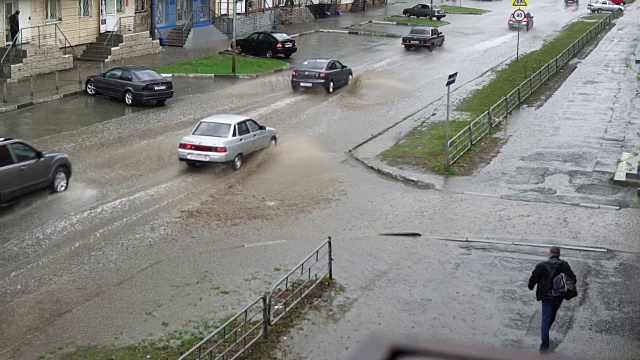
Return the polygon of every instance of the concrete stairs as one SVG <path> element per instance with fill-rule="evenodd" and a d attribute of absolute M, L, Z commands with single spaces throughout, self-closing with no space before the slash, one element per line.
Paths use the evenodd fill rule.
<path fill-rule="evenodd" d="M 107 32 L 99 35 L 95 42 L 88 45 L 83 52 L 78 58 L 79 60 L 94 61 L 100 62 L 108 59 L 111 54 L 111 49 L 118 46 L 124 42 L 123 35 L 114 34 L 110 36 L 111 32 Z M 107 45 L 104 44 L 108 41 Z"/>
<path fill-rule="evenodd" d="M 184 31 L 184 39 L 182 30 L 184 25 L 178 25 L 170 30 L 164 39 L 166 46 L 181 47 L 185 47 L 184 46 L 191 33 L 191 26 L 187 27 Z"/>
<path fill-rule="evenodd" d="M 354 1 L 350 9 L 348 9 L 352 12 L 360 12 L 364 11 L 364 0 L 354 0 Z"/>
<path fill-rule="evenodd" d="M 21 49 L 16 49 L 12 60 L 9 61 L 10 54 L 5 59 L 2 64 L 2 77 L 13 81 L 32 76 L 73 68 L 73 55 L 64 55 L 62 51 L 56 45 L 45 45 L 38 47 L 34 45 L 27 44 Z M 3 57 L 9 48 L 1 48 L 0 53 Z"/>

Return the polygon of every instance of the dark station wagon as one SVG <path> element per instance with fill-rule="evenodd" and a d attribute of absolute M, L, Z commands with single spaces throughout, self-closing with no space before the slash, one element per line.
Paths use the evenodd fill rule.
<path fill-rule="evenodd" d="M 100 94 L 124 100 L 127 105 L 133 105 L 138 102 L 149 101 L 154 101 L 159 104 L 164 104 L 168 98 L 173 97 L 174 92 L 171 80 L 165 78 L 153 70 L 145 67 L 133 66 L 124 66 L 114 68 L 104 73 L 90 76 L 86 79 L 85 88 L 87 94 L 94 96 Z"/>

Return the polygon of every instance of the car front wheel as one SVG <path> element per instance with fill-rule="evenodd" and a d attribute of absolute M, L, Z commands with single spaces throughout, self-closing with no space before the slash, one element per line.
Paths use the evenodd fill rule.
<path fill-rule="evenodd" d="M 402 14 L 406 17 L 410 17 L 410 16 L 409 12 L 405 12 Z"/>
<path fill-rule="evenodd" d="M 596 9 L 598 10 L 595 12 L 600 13 L 602 12 L 602 9 Z"/>
<path fill-rule="evenodd" d="M 68 188 L 69 177 L 68 170 L 64 167 L 61 166 L 55 169 L 52 181 L 50 187 L 51 192 L 56 193 L 64 191 Z"/>
<path fill-rule="evenodd" d="M 85 89 L 88 95 L 89 94 L 91 96 L 95 96 L 97 93 L 94 82 L 89 80 L 89 81 L 86 82 Z"/>
<path fill-rule="evenodd" d="M 353 75 L 351 74 L 349 74 L 347 81 L 347 85 L 351 85 L 351 84 L 353 80 Z"/>
<path fill-rule="evenodd" d="M 277 138 L 274 136 L 273 136 L 270 141 L 269 146 L 271 147 L 275 147 L 277 144 Z"/>
<path fill-rule="evenodd" d="M 235 50 L 236 54 L 242 54 L 242 50 L 241 46 L 240 46 L 236 44 Z"/>

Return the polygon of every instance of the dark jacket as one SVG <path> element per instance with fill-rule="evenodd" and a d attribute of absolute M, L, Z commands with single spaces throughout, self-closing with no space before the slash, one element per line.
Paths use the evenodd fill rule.
<path fill-rule="evenodd" d="M 553 282 L 554 277 L 563 272 L 567 277 L 575 282 L 578 281 L 570 266 L 567 262 L 556 257 L 552 257 L 545 261 L 538 263 L 529 280 L 528 287 L 532 291 L 537 284 L 536 295 L 537 301 L 542 301 L 543 298 L 552 298 Z"/>
<path fill-rule="evenodd" d="M 18 32 L 19 30 L 19 17 L 18 15 L 14 13 L 9 17 L 10 25 L 10 31 L 14 32 Z"/>

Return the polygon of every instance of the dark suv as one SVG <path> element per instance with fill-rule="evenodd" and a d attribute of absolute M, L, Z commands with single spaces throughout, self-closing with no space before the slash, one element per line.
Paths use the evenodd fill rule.
<path fill-rule="evenodd" d="M 422 17 L 426 18 L 430 20 L 435 17 L 439 21 L 446 16 L 445 11 L 440 8 L 436 5 L 424 4 L 418 4 L 411 8 L 407 8 L 403 10 L 403 15 L 407 17 L 414 16 L 418 18 Z"/>
<path fill-rule="evenodd" d="M 67 189 L 72 172 L 71 162 L 66 154 L 40 151 L 22 140 L 0 137 L 0 203 L 5 203 L 21 195 L 48 188 L 53 192 L 61 192 Z"/>

